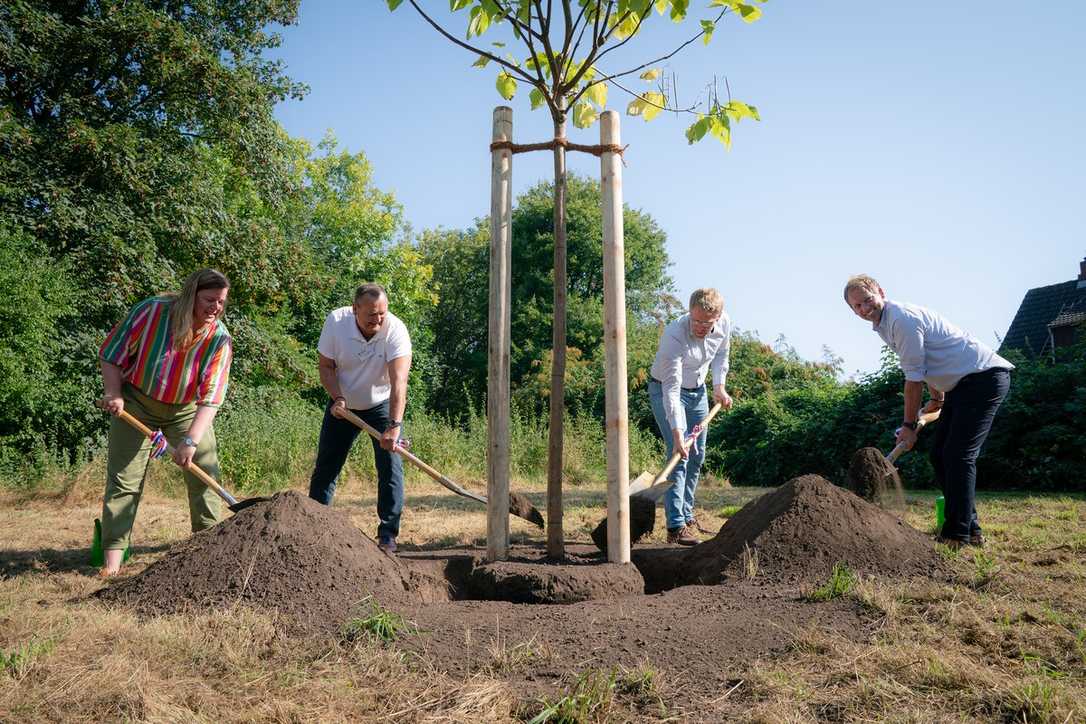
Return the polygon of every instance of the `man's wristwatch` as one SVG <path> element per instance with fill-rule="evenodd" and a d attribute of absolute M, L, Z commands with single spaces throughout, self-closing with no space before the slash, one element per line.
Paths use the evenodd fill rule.
<path fill-rule="evenodd" d="M 182 438 L 182 445 L 183 445 L 195 448 L 197 446 L 196 443 L 190 436 L 187 435 Z"/>
<path fill-rule="evenodd" d="M 394 421 L 391 421 L 386 429 L 390 429 L 398 427 L 402 427 L 402 421 L 398 421 L 392 420 Z"/>
<path fill-rule="evenodd" d="M 915 432 L 918 428 L 918 423 L 915 421 L 906 421 L 902 423 L 902 427 L 905 427 Z"/>

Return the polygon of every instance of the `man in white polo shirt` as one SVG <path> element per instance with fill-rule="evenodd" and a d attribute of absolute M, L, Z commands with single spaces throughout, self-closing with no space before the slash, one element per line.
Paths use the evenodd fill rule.
<path fill-rule="evenodd" d="M 938 540 L 953 548 L 984 543 L 975 508 L 976 460 L 990 430 L 997 410 L 1009 389 L 1011 364 L 983 343 L 936 313 L 923 307 L 888 300 L 877 281 L 865 274 L 848 279 L 843 296 L 856 315 L 871 323 L 875 331 L 898 356 L 905 377 L 903 422 L 896 440 L 910 450 L 917 440 L 917 425 L 925 382 L 931 399 L 922 412 L 942 410 L 930 455 L 936 478 L 945 496 L 945 521 Z"/>
<path fill-rule="evenodd" d="M 666 444 L 668 460 L 677 449 L 682 457 L 669 476 L 672 485 L 665 494 L 664 507 L 669 543 L 692 546 L 700 542 L 694 531 L 698 527 L 694 513 L 695 495 L 705 452 L 707 431 L 699 427 L 709 411 L 705 382 L 710 366 L 713 377 L 713 399 L 728 410 L 733 404 L 725 386 L 729 364 L 731 321 L 723 309 L 723 298 L 715 288 L 703 288 L 695 291 L 690 298 L 689 312 L 666 326 L 661 336 L 648 383 L 649 400 L 659 430 Z M 692 446 L 685 440 L 694 435 Z"/>
<path fill-rule="evenodd" d="M 404 496 L 401 456 L 392 452 L 401 435 L 412 351 L 409 334 L 403 322 L 388 311 L 388 300 L 384 289 L 378 284 L 362 284 L 355 292 L 353 305 L 334 310 L 326 318 L 318 345 L 320 381 L 331 398 L 322 422 L 315 468 L 311 477 L 309 497 L 330 506 L 335 491 L 337 478 L 360 431 L 354 424 L 341 418 L 343 411 L 349 409 L 382 434 L 380 442 L 372 439 L 377 473 L 378 544 L 384 550 L 395 553 Z"/>

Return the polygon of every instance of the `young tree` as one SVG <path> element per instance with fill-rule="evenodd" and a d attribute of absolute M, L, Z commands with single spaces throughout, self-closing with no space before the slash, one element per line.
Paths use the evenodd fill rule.
<path fill-rule="evenodd" d="M 460 40 L 422 8 L 418 0 L 407 0 L 417 13 L 445 38 L 475 55 L 474 67 L 483 68 L 493 61 L 499 68 L 495 86 L 502 97 L 511 101 L 521 81 L 529 85 L 532 109 L 546 106 L 553 120 L 554 140 L 548 145 L 554 156 L 554 285 L 553 354 L 550 402 L 550 440 L 548 466 L 548 553 L 555 558 L 563 553 L 561 522 L 561 486 L 566 340 L 566 239 L 565 216 L 566 182 L 566 149 L 576 147 L 566 139 L 567 118 L 581 129 L 593 124 L 608 101 L 608 88 L 612 86 L 632 95 L 626 113 L 652 121 L 662 110 L 687 111 L 697 116 L 685 132 L 691 144 L 709 134 L 729 146 L 731 125 L 745 117 L 758 119 L 755 107 L 729 98 L 723 101 L 713 93 L 703 107 L 676 108 L 661 80 L 661 70 L 652 66 L 664 62 L 699 39 L 707 44 L 724 17 L 733 13 L 749 23 L 761 17 L 760 4 L 766 0 L 710 0 L 709 17 L 698 19 L 698 29 L 688 40 L 666 53 L 632 68 L 610 68 L 610 54 L 630 42 L 656 14 L 680 23 L 690 19 L 688 0 L 450 0 L 450 11 L 467 17 L 466 39 Z M 501 50 L 506 44 L 497 40 L 490 49 L 472 41 L 496 27 L 506 27 L 524 55 L 520 58 Z M 627 78 L 634 75 L 657 86 L 653 90 L 634 92 L 626 87 Z M 396 10 L 404 0 L 387 0 L 390 10 Z"/>

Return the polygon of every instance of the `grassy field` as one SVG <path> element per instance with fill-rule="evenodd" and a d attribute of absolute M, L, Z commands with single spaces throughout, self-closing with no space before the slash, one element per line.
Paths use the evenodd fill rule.
<path fill-rule="evenodd" d="M 791 649 L 778 656 L 748 662 L 708 709 L 687 710 L 679 678 L 654 669 L 649 651 L 644 668 L 633 671 L 570 670 L 566 687 L 546 699 L 522 701 L 502 676 L 511 667 L 530 667 L 547 643 L 512 641 L 494 653 L 494 663 L 466 680 L 455 679 L 416 656 L 406 656 L 376 632 L 425 636 L 377 609 L 336 639 L 300 642 L 281 639 L 268 616 L 244 608 L 145 621 L 83 599 L 101 585 L 86 564 L 86 549 L 99 504 L 101 467 L 94 465 L 32 496 L 9 490 L 0 501 L 0 721 L 499 721 L 508 720 L 813 721 L 1086 721 L 1086 500 L 1013 494 L 982 496 L 978 506 L 989 546 L 948 555 L 957 574 L 952 584 L 861 579 L 844 593 L 878 620 L 873 634 L 858 642 L 816 630 L 794 631 Z M 412 474 L 401 543 L 428 547 L 483 543 L 486 511 Z M 188 519 L 173 472 L 156 465 L 137 521 L 135 555 L 127 570 L 137 573 L 188 532 Z M 565 525 L 568 538 L 584 540 L 603 514 L 603 487 L 585 484 L 568 489 Z M 713 528 L 762 490 L 737 488 L 709 479 L 699 494 L 702 521 Z M 371 483 L 358 476 L 348 479 L 336 501 L 368 533 L 376 526 Z M 906 519 L 923 531 L 932 527 L 932 495 L 911 494 Z M 521 480 L 515 485 L 543 508 L 543 483 Z M 512 519 L 513 540 L 539 539 L 526 522 Z M 480 489 L 480 481 L 464 479 L 463 484 Z"/>

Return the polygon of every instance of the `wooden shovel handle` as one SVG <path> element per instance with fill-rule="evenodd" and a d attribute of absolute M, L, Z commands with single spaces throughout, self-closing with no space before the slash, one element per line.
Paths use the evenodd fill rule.
<path fill-rule="evenodd" d="M 397 444 L 394 451 L 402 456 L 444 487 L 459 495 L 487 504 L 486 497 L 470 492 L 436 470 L 403 447 Z M 382 436 L 378 431 L 348 409 L 341 411 L 340 416 L 366 432 L 376 440 L 380 441 Z"/>
<path fill-rule="evenodd" d="M 940 415 L 941 409 L 932 412 L 920 415 L 917 421 L 917 434 L 926 425 L 937 420 Z M 894 463 L 898 457 L 905 452 L 905 443 L 898 443 L 886 457 L 887 462 Z"/>
<path fill-rule="evenodd" d="M 230 505 L 237 505 L 238 501 L 229 493 L 211 476 L 194 463 L 190 463 L 187 470 L 191 472 Z M 150 440 L 155 433 L 150 428 L 126 411 L 122 410 L 117 416 L 140 432 Z M 167 442 L 167 451 L 172 455 L 176 449 Z"/>
<path fill-rule="evenodd" d="M 654 478 L 650 487 L 660 484 L 667 477 L 677 464 L 681 456 L 681 452 L 675 451 L 662 471 Z M 701 423 L 707 428 L 709 424 L 722 407 L 721 403 L 717 402 L 710 410 L 707 416 Z"/>

